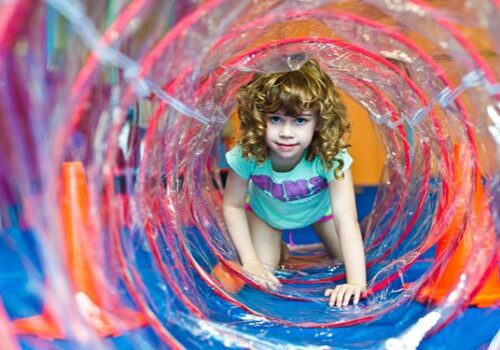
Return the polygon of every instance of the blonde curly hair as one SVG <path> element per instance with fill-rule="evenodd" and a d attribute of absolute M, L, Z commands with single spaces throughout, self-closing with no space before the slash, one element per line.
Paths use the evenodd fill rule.
<path fill-rule="evenodd" d="M 238 112 L 241 123 L 240 128 L 241 134 L 237 141 L 241 146 L 243 156 L 247 158 L 253 157 L 257 162 L 264 162 L 269 156 L 270 150 L 265 141 L 266 125 L 266 115 L 282 109 L 289 116 L 298 117 L 306 110 L 313 111 L 317 117 L 317 126 L 305 159 L 311 162 L 317 154 L 321 159 L 324 167 L 328 169 L 332 169 L 334 160 L 338 162 L 338 166 L 334 170 L 335 179 L 341 179 L 345 176 L 342 171 L 345 162 L 340 158 L 336 158 L 341 151 L 349 146 L 344 142 L 343 138 L 346 133 L 350 132 L 351 126 L 347 118 L 345 105 L 342 101 L 332 81 L 315 60 L 310 59 L 299 69 L 294 71 L 260 74 L 256 74 L 253 80 L 239 89 L 237 94 Z"/>

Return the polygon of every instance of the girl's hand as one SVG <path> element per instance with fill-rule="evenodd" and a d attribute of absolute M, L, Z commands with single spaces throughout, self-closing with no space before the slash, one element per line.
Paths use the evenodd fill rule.
<path fill-rule="evenodd" d="M 326 289 L 324 295 L 329 298 L 329 306 L 334 306 L 340 307 L 348 305 L 351 298 L 353 299 L 353 304 L 357 305 L 362 294 L 365 290 L 365 286 L 359 284 L 353 283 L 345 283 L 347 284 L 337 285 L 334 289 L 330 288 Z"/>
<path fill-rule="evenodd" d="M 281 284 L 277 278 L 272 274 L 270 270 L 265 267 L 261 262 L 257 261 L 253 261 L 249 262 L 243 263 L 243 267 L 244 271 L 248 274 L 251 279 L 263 287 L 268 288 L 272 290 L 275 290 L 281 286 Z"/>

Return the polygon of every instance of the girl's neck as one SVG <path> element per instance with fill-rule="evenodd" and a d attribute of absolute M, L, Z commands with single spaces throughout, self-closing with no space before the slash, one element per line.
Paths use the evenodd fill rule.
<path fill-rule="evenodd" d="M 300 162 L 303 157 L 305 153 L 305 150 L 302 154 L 296 157 L 289 159 L 285 159 L 278 157 L 277 157 L 271 153 L 270 158 L 272 169 L 276 172 L 288 172 L 295 168 L 296 165 Z"/>

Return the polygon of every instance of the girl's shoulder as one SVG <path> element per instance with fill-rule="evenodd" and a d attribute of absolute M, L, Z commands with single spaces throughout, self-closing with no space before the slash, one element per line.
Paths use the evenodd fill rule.
<path fill-rule="evenodd" d="M 240 145 L 237 145 L 233 147 L 228 151 L 226 153 L 226 157 L 242 157 L 242 150 Z"/>
<path fill-rule="evenodd" d="M 236 145 L 227 152 L 226 153 L 226 158 L 231 158 L 236 160 L 241 161 L 252 163 L 256 163 L 254 157 L 244 157 L 242 148 L 240 145 Z"/>
<path fill-rule="evenodd" d="M 256 165 L 256 161 L 252 158 L 248 158 L 244 157 L 242 151 L 241 146 L 237 145 L 230 150 L 226 153 L 226 160 L 232 170 L 236 172 L 240 176 L 246 179 L 250 177 L 255 169 Z"/>
<path fill-rule="evenodd" d="M 340 166 L 340 160 L 342 160 L 342 166 L 341 170 L 344 172 L 349 169 L 353 161 L 353 159 L 348 152 L 347 149 L 342 149 L 336 156 L 333 162 L 333 166 L 330 168 L 325 167 L 325 165 L 323 161 L 319 155 L 316 155 L 312 161 L 312 165 L 316 170 L 319 175 L 326 178 L 329 182 L 334 179 L 334 170 Z"/>

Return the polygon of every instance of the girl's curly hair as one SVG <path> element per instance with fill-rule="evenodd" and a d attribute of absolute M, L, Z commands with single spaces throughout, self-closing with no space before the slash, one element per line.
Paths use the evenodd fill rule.
<path fill-rule="evenodd" d="M 329 76 L 324 72 L 315 60 L 309 59 L 300 69 L 293 71 L 262 74 L 257 74 L 252 81 L 239 89 L 237 95 L 239 117 L 241 121 L 241 134 L 238 140 L 245 158 L 253 157 L 257 162 L 264 162 L 269 156 L 269 148 L 265 142 L 266 122 L 266 114 L 276 112 L 281 109 L 289 116 L 298 117 L 306 110 L 313 111 L 317 117 L 316 131 L 305 159 L 312 161 L 317 154 L 322 160 L 325 169 L 332 169 L 334 160 L 338 162 L 338 166 L 334 170 L 335 179 L 342 179 L 344 175 L 342 171 L 344 161 L 336 157 L 341 151 L 349 146 L 343 140 L 343 136 L 350 131 L 351 127 L 346 115 L 346 108 Z"/>

